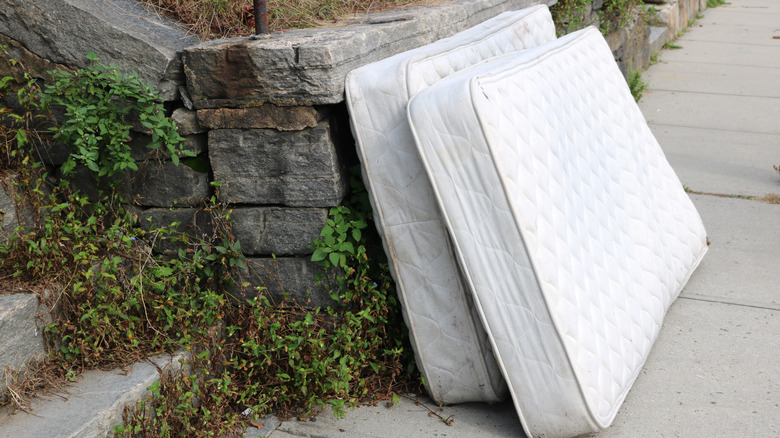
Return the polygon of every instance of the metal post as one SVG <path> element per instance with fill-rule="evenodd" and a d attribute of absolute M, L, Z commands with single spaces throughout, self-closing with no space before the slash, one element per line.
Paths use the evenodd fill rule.
<path fill-rule="evenodd" d="M 266 4 L 265 0 L 254 0 L 254 8 L 255 30 L 255 34 L 265 34 L 269 32 L 268 27 L 267 21 Z"/>

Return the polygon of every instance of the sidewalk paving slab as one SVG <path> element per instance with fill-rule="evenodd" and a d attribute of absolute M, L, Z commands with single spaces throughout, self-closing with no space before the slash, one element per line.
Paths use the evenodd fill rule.
<path fill-rule="evenodd" d="M 780 99 L 776 98 L 669 91 L 652 90 L 643 97 L 641 106 L 649 125 L 663 125 L 682 126 L 753 133 L 775 134 L 780 135 L 780 124 L 777 119 L 780 114 Z M 651 89 L 656 86 L 651 83 Z M 780 51 L 777 58 L 780 59 Z"/>
<path fill-rule="evenodd" d="M 760 26 L 752 24 L 746 24 L 737 22 L 732 24 L 720 22 L 717 19 L 711 18 L 711 14 L 705 12 L 705 18 L 698 21 L 694 28 L 690 30 L 688 34 L 683 35 L 674 43 L 684 47 L 685 41 L 697 41 L 716 42 L 730 44 L 746 44 L 755 45 L 776 46 L 778 42 L 772 40 L 773 35 L 777 34 L 778 26 Z"/>
<path fill-rule="evenodd" d="M 407 398 L 401 398 L 399 404 L 387 408 L 386 402 L 380 402 L 373 406 L 363 406 L 347 412 L 345 419 L 336 419 L 330 410 L 326 410 L 312 421 L 286 421 L 275 431 L 270 434 L 270 438 L 309 437 L 326 438 L 360 438 L 432 437 L 465 438 L 477 437 L 488 438 L 515 438 L 524 436 L 522 427 L 510 401 L 493 405 L 485 403 L 469 403 L 443 407 L 439 407 L 428 397 L 420 396 L 419 400 L 428 408 L 416 404 Z M 430 408 L 443 418 L 452 418 L 452 424 L 448 426 L 441 419 L 429 414 Z"/>
<path fill-rule="evenodd" d="M 773 310 L 679 298 L 670 309 L 659 337 L 643 369 L 611 427 L 597 434 L 587 435 L 595 438 L 638 437 L 674 437 L 697 438 L 736 437 L 774 437 L 780 432 L 780 369 L 777 365 L 780 348 L 780 312 Z"/>
<path fill-rule="evenodd" d="M 767 38 L 767 43 L 757 44 L 716 41 L 702 41 L 684 36 L 674 42 L 681 49 L 663 51 L 662 61 L 671 63 L 678 62 L 693 62 L 747 66 L 776 69 L 780 67 L 780 40 Z M 780 18 L 775 18 L 776 23 L 780 23 Z"/>
<path fill-rule="evenodd" d="M 645 96 L 651 96 L 654 90 L 701 93 L 725 94 L 780 99 L 780 79 L 776 70 L 768 68 L 705 63 L 683 62 L 667 62 L 663 60 L 668 50 L 661 53 L 661 61 L 643 74 L 643 80 L 650 84 L 652 89 L 646 92 Z M 745 80 L 746 76 L 752 80 Z"/>
<path fill-rule="evenodd" d="M 773 169 L 773 165 L 780 165 L 780 135 L 748 133 L 714 129 L 685 127 L 665 125 L 651 125 L 651 129 L 664 150 L 666 156 L 684 186 L 696 191 L 733 195 L 756 196 L 763 196 L 769 193 L 780 193 L 780 175 Z"/>
<path fill-rule="evenodd" d="M 703 195 L 691 195 L 701 216 L 711 243 L 707 254 L 699 267 L 693 274 L 682 295 L 689 298 L 699 297 L 729 303 L 760 307 L 780 311 L 780 224 L 780 205 L 767 204 L 754 200 L 727 198 Z M 778 379 L 780 379 L 780 347 L 774 351 Z"/>

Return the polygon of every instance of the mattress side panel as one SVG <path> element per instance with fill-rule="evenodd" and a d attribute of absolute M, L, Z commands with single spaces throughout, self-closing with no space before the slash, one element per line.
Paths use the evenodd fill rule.
<path fill-rule="evenodd" d="M 426 170 L 430 177 L 467 280 L 473 292 L 480 315 L 489 335 L 523 425 L 529 435 L 553 437 L 578 435 L 596 430 L 596 425 L 591 420 L 562 345 L 545 305 L 521 236 L 517 233 L 512 212 L 503 192 L 488 149 L 474 113 L 466 75 L 459 75 L 423 91 L 412 99 L 409 106 L 409 117 Z"/>
<path fill-rule="evenodd" d="M 508 71 L 480 80 L 478 110 L 503 187 L 537 273 L 541 290 L 593 418 L 602 427 L 609 426 L 644 363 L 659 332 L 665 313 L 706 250 L 706 239 L 702 221 L 665 158 L 629 92 L 604 39 L 593 29 L 553 56 L 542 57 L 518 71 Z M 524 96 L 512 100 L 505 96 Z"/>
<path fill-rule="evenodd" d="M 419 159 L 406 118 L 407 93 L 406 84 L 406 65 L 413 61 L 448 52 L 464 45 L 487 43 L 507 32 L 513 35 L 539 30 L 539 26 L 530 26 L 524 22 L 532 17 L 538 22 L 542 16 L 550 20 L 547 6 L 538 6 L 524 10 L 504 13 L 469 30 L 433 44 L 419 48 L 355 70 L 347 76 L 347 102 L 363 174 L 378 226 L 396 283 L 418 363 L 426 379 L 429 392 L 437 402 L 446 404 L 473 401 L 499 401 L 505 397 L 507 390 L 486 335 L 473 306 L 454 257 L 449 237 L 443 224 L 429 183 Z"/>
<path fill-rule="evenodd" d="M 350 73 L 347 80 L 347 101 L 362 167 L 363 176 L 374 211 L 375 222 L 382 239 L 396 286 L 418 366 L 426 380 L 426 387 L 433 400 L 445 404 L 467 401 L 499 401 L 502 396 L 482 383 L 488 380 L 482 344 L 477 328 L 462 319 L 469 318 L 469 309 L 453 263 L 447 239 L 434 219 L 423 217 L 416 222 L 401 211 L 415 211 L 414 205 L 404 204 L 405 198 L 397 189 L 396 183 L 413 190 L 421 185 L 417 190 L 421 195 L 415 202 L 425 202 L 426 182 L 415 175 L 416 157 L 408 158 L 407 151 L 391 147 L 399 136 L 397 125 L 406 122 L 398 119 L 407 101 L 404 95 L 398 95 L 400 76 L 387 73 L 387 68 L 377 64 L 376 69 Z M 396 242 L 412 236 L 416 243 Z M 372 83 L 370 88 L 363 87 L 360 83 Z M 415 227 L 414 234 L 410 234 L 409 226 Z M 430 293 L 419 293 L 421 287 Z M 396 125 L 396 130 L 386 128 Z"/>

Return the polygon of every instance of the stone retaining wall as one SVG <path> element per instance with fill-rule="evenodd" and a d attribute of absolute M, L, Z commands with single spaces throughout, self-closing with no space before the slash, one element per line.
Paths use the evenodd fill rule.
<path fill-rule="evenodd" d="M 554 4 L 556 0 L 457 0 L 451 3 L 368 15 L 342 28 L 297 30 L 265 36 L 238 38 L 200 43 L 177 27 L 141 9 L 131 0 L 94 1 L 80 0 L 6 0 L 0 11 L 0 40 L 11 44 L 11 53 L 24 58 L 28 65 L 46 64 L 71 69 L 85 66 L 86 52 L 95 50 L 104 63 L 115 62 L 127 70 L 134 70 L 157 87 L 196 158 L 184 160 L 181 166 L 157 159 L 146 161 L 135 174 L 129 175 L 123 190 L 137 201 L 140 215 L 161 226 L 179 221 L 181 229 L 196 235 L 208 235 L 213 226 L 210 216 L 198 208 L 213 195 L 233 209 L 234 231 L 250 264 L 244 278 L 277 298 L 285 292 L 318 306 L 330 302 L 313 280 L 319 268 L 310 261 L 310 244 L 324 226 L 329 208 L 340 204 L 348 192 L 347 167 L 357 161 L 344 100 L 344 78 L 349 71 L 367 63 L 449 36 L 503 12 L 541 3 Z M 650 55 L 647 46 L 649 31 L 643 21 L 607 37 L 621 67 L 645 68 Z M 134 158 L 143 160 L 149 136 L 139 124 L 134 131 Z M 60 166 L 66 157 L 62 150 L 45 151 L 47 165 Z M 86 191 L 94 190 L 89 179 L 83 178 L 79 186 Z M 159 249 L 166 252 L 176 248 L 166 242 Z"/>

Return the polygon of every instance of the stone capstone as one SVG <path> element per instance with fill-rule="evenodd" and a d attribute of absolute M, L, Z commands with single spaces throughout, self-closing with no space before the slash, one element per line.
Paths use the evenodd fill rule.
<path fill-rule="evenodd" d="M 184 79 L 180 53 L 185 47 L 198 43 L 198 40 L 176 25 L 145 9 L 141 3 L 133 0 L 93 1 L 89 0 L 3 0 L 3 5 L 0 9 L 0 33 L 12 38 L 31 52 L 55 63 L 75 67 L 87 67 L 86 54 L 93 50 L 104 64 L 115 63 L 126 72 L 136 71 L 142 80 L 152 83 L 160 93 L 162 100 L 174 100 L 179 97 L 178 86 L 184 84 Z"/>
<path fill-rule="evenodd" d="M 243 108 L 229 108 L 207 109 L 198 110 L 197 115 L 201 125 L 210 129 L 227 129 L 231 128 L 246 129 L 271 128 L 284 131 L 299 130 L 315 127 L 323 117 L 324 110 L 309 106 L 301 106 L 283 107 L 271 104 L 265 104 L 257 107 Z"/>
<path fill-rule="evenodd" d="M 347 23 L 348 27 L 295 30 L 263 36 L 211 41 L 187 48 L 183 53 L 184 70 L 187 77 L 187 86 L 196 108 L 243 107 L 271 103 L 283 106 L 333 104 L 344 101 L 344 84 L 347 73 L 358 67 L 435 41 L 471 27 L 504 11 L 521 9 L 537 3 L 554 4 L 555 0 L 536 1 L 532 0 L 457 0 L 439 5 L 368 14 L 359 19 Z"/>
<path fill-rule="evenodd" d="M 309 257 L 281 257 L 277 258 L 247 258 L 247 269 L 241 271 L 237 277 L 241 282 L 247 282 L 251 285 L 242 292 L 236 285 L 228 290 L 238 299 L 246 298 L 250 299 L 260 295 L 265 295 L 271 304 L 280 304 L 284 299 L 293 300 L 307 308 L 338 306 L 337 302 L 331 299 L 326 289 L 319 285 L 315 276 L 322 276 L 324 284 L 335 285 L 335 276 L 332 271 L 327 273 L 316 263 L 310 261 Z"/>
<path fill-rule="evenodd" d="M 6 53 L 8 58 L 18 60 L 25 68 L 24 70 L 17 68 L 12 64 L 7 62 L 0 63 L 0 77 L 12 76 L 19 84 L 25 83 L 24 73 L 26 72 L 39 79 L 50 81 L 51 77 L 47 72 L 55 70 L 64 70 L 74 72 L 75 69 L 61 64 L 57 64 L 47 59 L 43 58 L 28 50 L 21 44 L 17 41 L 7 36 L 0 33 L 0 46 L 6 46 Z M 2 11 L 0 11 L 0 16 L 2 16 Z"/>
<path fill-rule="evenodd" d="M 296 208 L 274 207 L 249 207 L 234 209 L 231 216 L 234 221 L 232 227 L 234 235 L 241 244 L 244 255 L 267 255 L 274 254 L 278 256 L 311 254 L 313 251 L 310 247 L 326 224 L 328 208 Z"/>
<path fill-rule="evenodd" d="M 209 156 L 215 180 L 221 183 L 219 194 L 221 201 L 234 204 L 255 204 L 262 205 L 275 204 L 304 207 L 329 207 L 339 205 L 346 193 L 347 183 L 332 135 L 329 122 L 322 122 L 315 127 L 299 131 L 280 131 L 273 129 L 217 129 L 209 131 Z"/>

